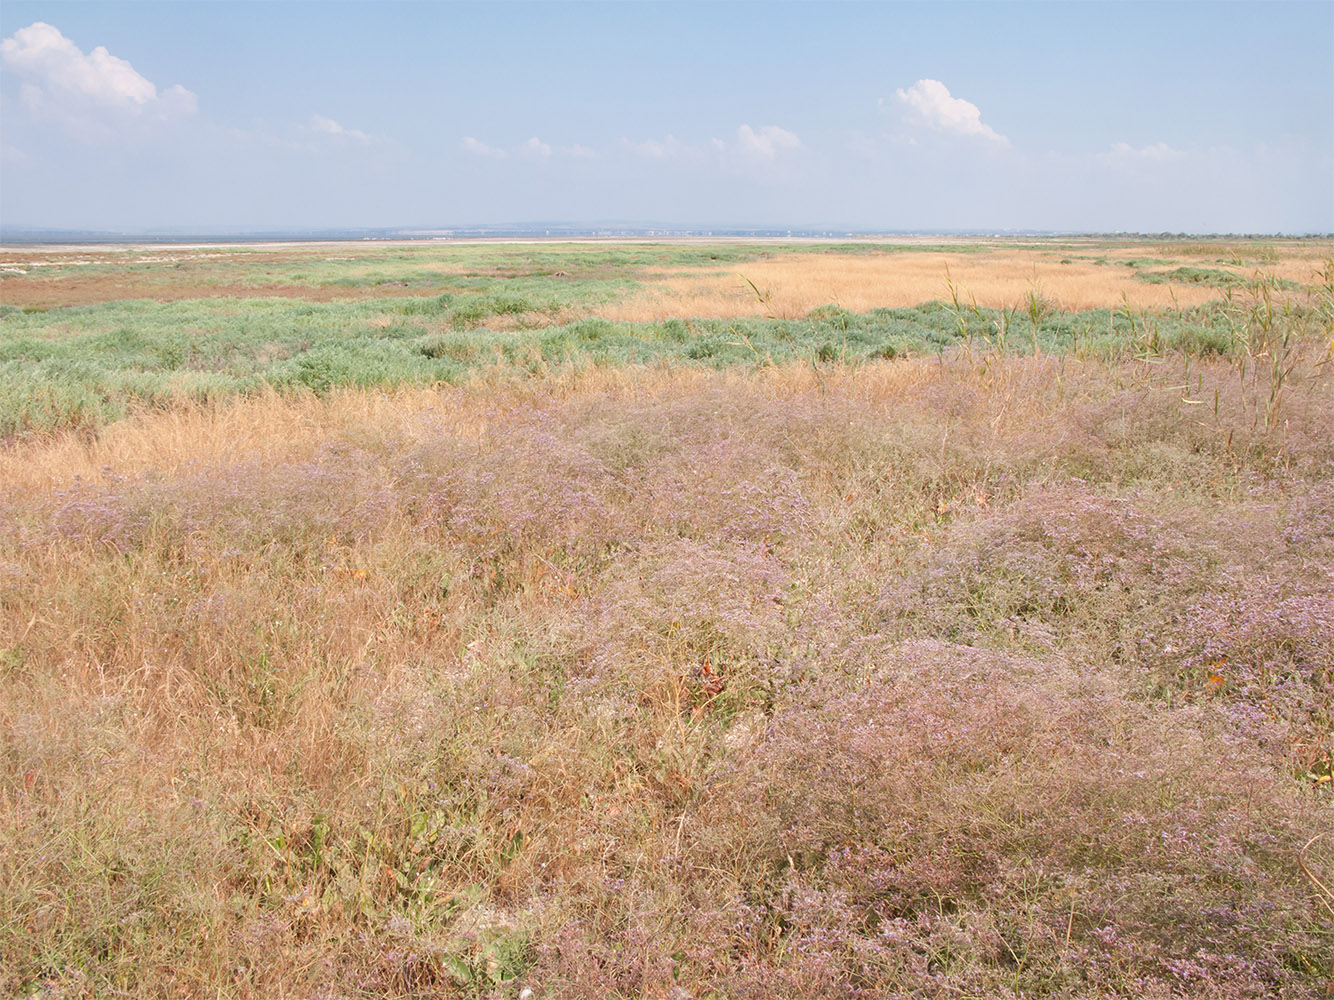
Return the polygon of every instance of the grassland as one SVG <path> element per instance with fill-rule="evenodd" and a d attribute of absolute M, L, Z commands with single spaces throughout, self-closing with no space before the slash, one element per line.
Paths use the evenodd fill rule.
<path fill-rule="evenodd" d="M 1334 963 L 1334 296 L 1322 243 L 1199 246 L 1072 243 L 1031 247 L 516 246 L 8 252 L 0 344 L 0 995 L 27 997 L 812 997 L 1327 997 Z"/>
<path fill-rule="evenodd" d="M 1239 310 L 1219 292 L 1254 300 L 1256 282 L 1301 304 L 1321 285 L 1321 245 L 1300 243 L 1226 251 L 1218 247 L 1186 247 L 1188 264 L 1144 256 L 1143 248 L 948 246 L 944 247 L 580 246 L 357 247 L 26 251 L 1 254 L 0 439 L 63 428 L 95 427 L 140 409 L 275 390 L 455 384 L 479 372 L 511 367 L 539 376 L 586 367 L 661 362 L 718 368 L 835 360 L 844 363 L 935 353 L 984 335 L 1043 351 L 1116 353 L 1137 339 L 1197 353 L 1229 352 L 1237 335 Z"/>

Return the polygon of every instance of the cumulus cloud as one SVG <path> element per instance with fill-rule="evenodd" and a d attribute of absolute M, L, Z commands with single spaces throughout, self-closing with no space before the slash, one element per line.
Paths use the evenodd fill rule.
<path fill-rule="evenodd" d="M 362 143 L 369 142 L 369 137 L 365 132 L 354 129 L 348 129 L 335 120 L 318 114 L 312 114 L 308 127 L 310 131 L 319 134 L 331 136 L 340 140 L 350 140 Z"/>
<path fill-rule="evenodd" d="M 58 121 L 85 138 L 96 138 L 114 134 L 114 125 L 130 119 L 166 121 L 192 115 L 197 109 L 197 97 L 179 84 L 162 90 L 135 70 L 131 64 L 100 45 L 87 54 L 52 25 L 38 21 L 0 41 L 0 56 L 7 71 L 21 80 L 20 93 L 22 103 L 34 117 Z"/>
<path fill-rule="evenodd" d="M 774 125 L 765 126 L 755 129 L 747 124 L 742 124 L 737 131 L 737 146 L 742 152 L 766 161 L 772 161 L 783 151 L 796 149 L 802 147 L 802 142 L 794 133 Z"/>
<path fill-rule="evenodd" d="M 901 88 L 896 91 L 896 99 L 920 122 L 935 130 L 961 136 L 982 138 L 1000 145 L 1009 145 L 1009 140 L 981 121 L 980 109 L 974 104 L 961 98 L 954 97 L 942 82 L 932 79 L 921 79 L 906 90 Z"/>

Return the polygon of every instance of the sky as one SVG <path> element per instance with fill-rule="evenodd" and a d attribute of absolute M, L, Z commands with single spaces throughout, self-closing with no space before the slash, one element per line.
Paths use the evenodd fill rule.
<path fill-rule="evenodd" d="M 698 227 L 746 226 L 928 231 L 1334 232 L 1334 3 L 1240 2 L 901 3 L 405 2 L 5 2 L 0 7 L 0 226 L 142 232 L 441 227 L 534 222 L 643 222 Z"/>

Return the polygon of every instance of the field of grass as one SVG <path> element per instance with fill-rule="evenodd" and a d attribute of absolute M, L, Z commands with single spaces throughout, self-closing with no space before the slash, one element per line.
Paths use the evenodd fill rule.
<path fill-rule="evenodd" d="M 1264 294 L 1297 305 L 1287 324 L 1310 327 L 1312 298 L 1323 284 L 1320 244 L 1303 242 L 1217 257 L 1216 248 L 1188 248 L 1182 260 L 1214 262 L 1208 268 L 1143 256 L 1140 248 L 1103 249 L 1093 263 L 1068 256 L 1071 247 L 949 247 L 674 245 L 323 246 L 270 249 L 14 251 L 0 256 L 0 439 L 65 428 L 92 428 L 137 410 L 260 392 L 457 383 L 479 372 L 513 368 L 539 377 L 586 367 L 660 362 L 722 368 L 805 361 L 846 363 L 935 353 L 989 339 L 999 349 L 1115 354 L 1127 349 L 1230 352 Z"/>
<path fill-rule="evenodd" d="M 0 742 L 0 995 L 17 997 L 622 998 L 1032 997 L 1327 998 L 1334 972 L 1334 294 L 1328 244 L 875 248 L 542 245 L 461 247 L 192 251 L 188 261 L 135 262 L 130 251 L 7 251 L 46 285 L 0 283 Z M 1061 284 L 1046 273 L 1080 265 L 1125 277 L 1110 286 Z M 874 277 L 940 261 L 934 291 Z M 1165 307 L 1120 292 L 1178 293 L 1178 277 L 1202 297 Z M 92 301 L 92 278 L 141 297 Z M 404 280 L 396 295 L 325 294 Z M 810 301 L 837 279 L 848 293 Z"/>

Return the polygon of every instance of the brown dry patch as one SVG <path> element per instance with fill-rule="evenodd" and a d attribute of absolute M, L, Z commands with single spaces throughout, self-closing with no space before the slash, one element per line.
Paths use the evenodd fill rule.
<path fill-rule="evenodd" d="M 800 316 L 832 302 L 854 312 L 909 306 L 949 298 L 948 281 L 952 278 L 964 301 L 995 308 L 1020 306 L 1033 290 L 1056 307 L 1072 310 L 1121 307 L 1128 301 L 1133 308 L 1164 308 L 1194 306 L 1219 297 L 1221 289 L 1191 284 L 1151 284 L 1138 280 L 1130 267 L 1060 257 L 1051 253 L 1000 251 L 985 254 L 912 252 L 863 257 L 802 254 L 741 264 L 735 270 L 677 269 L 627 300 L 598 308 L 596 315 L 624 321 L 658 321 L 673 317 Z M 1312 262 L 1286 261 L 1281 276 L 1310 282 L 1317 266 Z"/>

